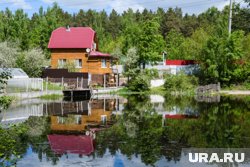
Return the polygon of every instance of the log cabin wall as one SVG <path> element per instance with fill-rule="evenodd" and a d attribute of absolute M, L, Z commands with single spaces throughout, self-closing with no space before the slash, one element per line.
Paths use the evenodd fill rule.
<path fill-rule="evenodd" d="M 79 72 L 89 73 L 94 74 L 103 74 L 112 73 L 112 69 L 110 65 L 110 58 L 108 57 L 89 57 L 88 59 L 88 54 L 87 54 L 85 49 L 51 49 L 51 68 L 56 69 L 58 68 L 58 60 L 61 59 L 65 59 L 68 61 L 73 61 L 77 59 L 81 59 L 82 61 L 82 66 L 83 67 L 79 68 Z M 101 65 L 102 63 L 102 59 L 106 59 L 106 67 L 104 68 L 103 69 Z"/>

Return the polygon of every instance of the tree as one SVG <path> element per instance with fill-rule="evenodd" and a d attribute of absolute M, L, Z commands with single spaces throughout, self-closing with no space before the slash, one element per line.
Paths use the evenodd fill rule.
<path fill-rule="evenodd" d="M 238 29 L 245 31 L 247 33 L 249 33 L 250 31 L 250 18 L 249 20 L 250 16 L 250 8 L 240 8 L 240 5 L 236 5 L 234 8 L 235 12 L 232 14 L 234 14 L 232 18 L 233 18 L 232 23 L 233 21 L 232 28 L 234 30 L 240 30 Z"/>
<path fill-rule="evenodd" d="M 18 55 L 18 50 L 15 46 L 15 44 L 12 44 L 12 47 L 10 47 L 11 45 L 11 43 L 7 42 L 3 42 L 1 43 L 0 44 L 0 68 L 11 68 L 15 67 L 16 63 L 16 58 Z"/>
<path fill-rule="evenodd" d="M 214 36 L 209 39 L 205 47 L 203 48 L 202 53 L 200 58 L 202 74 L 203 75 L 202 80 L 208 83 L 220 82 L 225 85 L 228 85 L 232 83 L 236 83 L 241 82 L 245 80 L 247 76 L 245 62 L 242 62 L 243 58 L 243 48 L 242 44 L 244 35 L 242 31 L 234 31 L 230 37 L 231 38 L 223 37 L 218 37 Z"/>
<path fill-rule="evenodd" d="M 177 58 L 187 60 L 198 60 L 201 55 L 202 57 L 202 53 L 201 52 L 205 45 L 206 45 L 208 38 L 209 40 L 210 35 L 207 33 L 210 33 L 206 31 L 202 28 L 198 28 L 191 36 L 192 37 L 185 38 L 185 40 L 181 43 L 179 47 L 177 46 L 178 47 L 179 55 L 176 56 L 179 56 L 175 58 Z"/>
<path fill-rule="evenodd" d="M 110 14 L 109 18 L 109 22 L 107 26 L 107 31 L 111 34 L 113 39 L 114 39 L 118 36 L 121 31 L 121 19 L 117 12 L 113 9 L 111 13 Z"/>
<path fill-rule="evenodd" d="M 123 63 L 125 66 L 125 75 L 129 76 L 129 74 L 130 76 L 132 72 L 133 74 L 134 68 L 135 70 L 138 66 L 138 64 L 139 56 L 137 50 L 135 47 L 131 47 L 133 48 L 130 48 L 124 58 Z"/>
<path fill-rule="evenodd" d="M 161 31 L 163 36 L 166 37 L 166 36 L 171 29 L 173 29 L 178 32 L 182 31 L 181 30 L 182 24 L 182 12 L 180 8 L 174 8 L 176 9 L 170 8 L 169 8 L 167 12 L 165 14 L 163 19 L 162 20 L 161 27 Z"/>
<path fill-rule="evenodd" d="M 42 72 L 42 68 L 48 65 L 48 62 L 46 58 L 41 49 L 32 49 L 21 53 L 18 57 L 16 62 L 17 66 L 17 67 L 21 68 L 31 77 L 40 77 Z"/>
<path fill-rule="evenodd" d="M 146 21 L 142 26 L 142 32 L 138 38 L 138 42 L 137 46 L 139 55 L 140 56 L 139 61 L 143 68 L 144 69 L 146 64 L 151 63 L 153 64 L 161 59 L 161 57 L 160 55 L 163 50 L 164 45 L 164 41 L 162 36 L 159 31 L 160 26 L 157 22 L 153 20 L 148 20 L 150 21 Z"/>
<path fill-rule="evenodd" d="M 182 56 L 180 52 L 180 47 L 182 43 L 183 43 L 185 39 L 183 35 L 179 32 L 178 33 L 175 29 L 171 29 L 169 33 L 167 34 L 166 39 L 166 44 L 167 58 L 170 59 L 178 59 Z"/>

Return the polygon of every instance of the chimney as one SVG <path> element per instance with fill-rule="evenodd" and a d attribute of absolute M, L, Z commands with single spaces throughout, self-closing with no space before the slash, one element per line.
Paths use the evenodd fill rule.
<path fill-rule="evenodd" d="M 67 25 L 66 31 L 70 32 L 70 27 L 71 26 Z"/>

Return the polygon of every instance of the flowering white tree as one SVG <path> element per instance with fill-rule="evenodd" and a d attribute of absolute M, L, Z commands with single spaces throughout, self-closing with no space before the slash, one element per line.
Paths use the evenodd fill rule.
<path fill-rule="evenodd" d="M 17 67 L 21 68 L 31 77 L 39 77 L 41 76 L 42 68 L 48 65 L 49 65 L 49 61 L 46 58 L 41 49 L 36 48 L 26 51 L 22 52 L 18 57 L 16 63 Z"/>
<path fill-rule="evenodd" d="M 10 68 L 15 67 L 16 63 L 16 61 L 18 53 L 17 48 L 14 46 L 11 47 L 10 44 L 11 43 L 3 42 L 1 43 L 0 44 L 0 68 Z"/>
<path fill-rule="evenodd" d="M 47 66 L 49 63 L 42 51 L 41 49 L 36 48 L 25 51 L 21 51 L 13 44 L 7 42 L 4 42 L 0 43 L 0 68 L 21 68 L 31 77 L 39 77 L 41 76 L 42 68 L 43 67 Z"/>

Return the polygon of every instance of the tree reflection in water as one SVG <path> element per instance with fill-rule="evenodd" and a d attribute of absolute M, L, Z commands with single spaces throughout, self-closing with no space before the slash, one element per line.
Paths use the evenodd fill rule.
<path fill-rule="evenodd" d="M 196 102 L 193 98 L 167 97 L 163 106 L 166 111 L 170 111 L 174 109 L 179 108 L 178 112 L 182 114 L 187 111 L 187 108 L 195 114 L 198 112 L 199 117 L 196 119 L 165 119 L 164 127 L 162 123 L 163 116 L 158 114 L 148 97 L 144 96 L 130 96 L 124 110 L 122 115 L 117 119 L 117 123 L 107 131 L 102 132 L 97 137 L 97 144 L 96 151 L 101 157 L 108 147 L 113 156 L 117 150 L 118 151 L 130 158 L 134 155 L 136 156 L 140 155 L 141 159 L 144 163 L 153 165 L 158 160 L 164 156 L 168 160 L 179 161 L 181 157 L 181 152 L 182 148 L 192 147 L 203 148 L 245 148 L 250 147 L 249 132 L 250 120 L 249 103 L 247 99 L 238 99 L 227 97 L 222 98 L 221 102 L 215 103 Z"/>
<path fill-rule="evenodd" d="M 119 153 L 124 155 L 130 159 L 136 157 L 140 158 L 143 163 L 147 165 L 154 165 L 158 161 L 165 158 L 168 161 L 173 161 L 178 162 L 181 158 L 182 148 L 192 147 L 203 148 L 245 148 L 250 147 L 250 111 L 249 98 L 241 98 L 223 97 L 220 102 L 214 103 L 197 102 L 193 97 L 180 97 L 166 96 L 164 104 L 153 103 L 149 96 L 137 95 L 135 96 L 129 96 L 120 115 L 111 115 L 109 119 L 116 123 L 108 129 L 98 132 L 95 141 L 95 151 L 89 155 L 95 158 L 105 158 L 104 156 L 108 150 L 110 154 L 115 156 Z M 7 130 L 1 128 L 1 132 L 0 137 L 1 141 L 7 141 L 4 143 L 0 142 L 1 160 L 9 160 L 12 154 L 23 157 L 30 146 L 33 152 L 37 154 L 38 158 L 42 161 L 43 157 L 48 161 L 55 165 L 61 160 L 62 155 L 57 155 L 52 151 L 46 135 L 51 134 L 51 123 L 49 117 L 30 117 L 26 122 L 17 126 L 21 129 L 15 128 Z M 177 117 L 167 117 L 168 114 L 175 114 L 180 115 Z M 190 116 L 195 115 L 195 117 Z"/>

